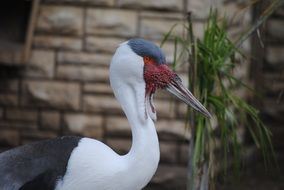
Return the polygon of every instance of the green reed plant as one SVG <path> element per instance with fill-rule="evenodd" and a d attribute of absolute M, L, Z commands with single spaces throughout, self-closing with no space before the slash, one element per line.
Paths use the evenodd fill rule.
<path fill-rule="evenodd" d="M 174 41 L 173 70 L 184 64 L 188 64 L 189 87 L 193 93 L 201 102 L 213 115 L 213 119 L 209 120 L 199 114 L 194 113 L 192 110 L 188 109 L 186 125 L 189 126 L 192 136 L 189 147 L 188 178 L 187 190 L 203 190 L 214 189 L 214 182 L 216 167 L 216 163 L 222 163 L 221 167 L 226 175 L 229 166 L 238 171 L 241 167 L 243 148 L 239 136 L 239 129 L 244 126 L 251 136 L 257 148 L 261 150 L 265 166 L 267 166 L 275 158 L 271 140 L 271 133 L 261 120 L 258 114 L 258 110 L 247 102 L 245 98 L 239 97 L 236 93 L 236 89 L 246 88 L 252 90 L 242 81 L 234 76 L 234 71 L 238 65 L 235 58 L 237 54 L 243 56 L 239 47 L 268 17 L 278 7 L 284 2 L 280 0 L 274 2 L 268 7 L 257 21 L 235 42 L 228 38 L 227 27 L 227 23 L 225 18 L 219 19 L 217 11 L 211 11 L 207 21 L 205 31 L 202 39 L 196 38 L 193 32 L 190 12 L 184 25 L 186 36 L 178 36 L 172 34 L 176 26 L 175 24 L 165 36 L 160 46 L 170 39 Z M 217 126 L 213 126 L 212 120 L 216 120 Z M 187 61 L 182 61 L 186 57 Z M 221 144 L 218 148 L 216 144 Z"/>

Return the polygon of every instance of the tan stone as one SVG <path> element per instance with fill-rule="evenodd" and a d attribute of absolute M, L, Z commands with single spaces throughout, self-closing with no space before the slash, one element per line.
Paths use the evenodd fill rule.
<path fill-rule="evenodd" d="M 178 102 L 177 109 L 178 107 L 177 112 L 177 116 L 180 118 L 185 118 L 187 113 L 188 106 L 184 103 L 180 102 L 179 104 Z"/>
<path fill-rule="evenodd" d="M 158 120 L 156 124 L 156 128 L 158 132 L 160 138 L 163 139 L 167 140 L 168 139 L 190 139 L 190 135 L 187 129 L 185 129 L 185 121 L 173 120 Z"/>
<path fill-rule="evenodd" d="M 38 35 L 33 38 L 33 43 L 35 47 L 39 47 L 56 49 L 77 50 L 81 50 L 82 48 L 82 39 L 78 38 L 67 37 L 59 36 L 50 36 Z"/>
<path fill-rule="evenodd" d="M 101 54 L 103 53 L 98 54 L 81 52 L 60 52 L 58 53 L 58 57 L 57 59 L 59 63 L 64 64 L 72 64 L 80 66 L 83 65 L 104 66 L 109 66 L 111 59 L 112 56 L 108 54 Z"/>
<path fill-rule="evenodd" d="M 121 139 L 109 138 L 108 140 L 107 138 L 106 144 L 111 147 L 114 151 L 121 155 L 123 155 L 129 152 L 129 151 L 131 147 L 131 139 Z"/>
<path fill-rule="evenodd" d="M 159 89 L 159 91 L 158 89 L 154 95 L 154 102 L 157 98 L 158 101 L 158 99 L 162 100 L 166 100 L 169 101 L 169 100 L 172 96 L 170 93 L 165 90 L 161 89 Z"/>
<path fill-rule="evenodd" d="M 40 122 L 41 128 L 46 129 L 55 130 L 59 130 L 60 128 L 60 114 L 58 112 L 54 111 L 44 111 L 40 113 Z"/>
<path fill-rule="evenodd" d="M 86 115 L 82 114 L 70 113 L 71 114 L 66 114 L 64 117 L 64 121 L 65 125 L 72 133 L 95 138 L 100 139 L 103 137 L 103 133 L 102 122 L 103 121 L 101 116 L 95 115 Z"/>
<path fill-rule="evenodd" d="M 108 136 L 115 136 L 126 137 L 130 137 L 131 135 L 131 131 L 127 118 L 124 116 L 118 117 L 120 116 L 115 116 L 111 115 L 106 117 L 106 131 Z"/>
<path fill-rule="evenodd" d="M 159 187 L 158 189 L 169 190 L 177 190 L 186 189 L 187 169 L 186 167 L 182 166 L 168 165 L 164 164 L 160 164 L 152 180 L 152 183 Z"/>
<path fill-rule="evenodd" d="M 39 77 L 46 77 L 50 78 L 54 76 L 55 55 L 53 51 L 45 50 L 33 50 L 31 54 L 31 58 L 27 67 L 25 74 L 26 76 Z"/>
<path fill-rule="evenodd" d="M 198 38 L 203 39 L 204 33 L 206 28 L 205 28 L 206 26 L 204 22 L 193 22 L 193 32 L 196 38 Z"/>
<path fill-rule="evenodd" d="M 102 96 L 88 95 L 84 95 L 83 98 L 83 110 L 88 111 L 104 112 L 109 113 L 121 113 L 121 108 L 118 102 L 118 101 L 115 100 L 114 97 L 108 96 Z"/>
<path fill-rule="evenodd" d="M 164 163 L 176 163 L 177 161 L 177 144 L 174 142 L 162 142 L 164 141 L 160 142 L 160 161 Z"/>
<path fill-rule="evenodd" d="M 118 0 L 118 6 L 122 7 L 141 8 L 157 9 L 166 10 L 170 10 L 172 11 L 177 10 L 181 11 L 183 8 L 183 0 L 174 0 L 176 1 L 170 0 L 145 0 L 141 1 L 133 0 Z"/>
<path fill-rule="evenodd" d="M 6 115 L 7 119 L 14 120 L 18 120 L 30 122 L 36 122 L 37 120 L 37 112 L 35 110 L 25 109 L 9 108 L 6 111 Z"/>
<path fill-rule="evenodd" d="M 167 101 L 156 99 L 158 100 L 154 100 L 154 103 L 156 110 L 158 118 L 158 119 L 161 118 L 173 118 L 175 115 L 175 103 L 174 101 L 166 100 Z"/>
<path fill-rule="evenodd" d="M 83 34 L 83 9 L 74 7 L 61 6 L 55 5 L 57 6 L 49 5 L 42 5 L 44 6 L 40 6 L 39 14 L 39 18 L 37 19 L 37 23 L 36 30 L 45 32 L 69 35 L 77 35 L 79 36 Z"/>
<path fill-rule="evenodd" d="M 18 146 L 20 141 L 19 136 L 19 131 L 8 129 L 1 129 L 0 138 L 0 144 L 3 146 L 10 146 L 15 147 L 13 146 Z"/>
<path fill-rule="evenodd" d="M 187 165 L 188 164 L 189 154 L 189 144 L 181 144 L 180 147 L 180 158 L 179 162 L 184 165 Z"/>
<path fill-rule="evenodd" d="M 267 50 L 267 61 L 271 64 L 276 64 L 283 63 L 284 61 L 284 47 L 268 47 Z"/>
<path fill-rule="evenodd" d="M 123 36 L 127 37 L 136 35 L 137 17 L 137 13 L 133 11 L 124 10 L 120 10 L 98 9 L 87 9 L 87 11 L 86 30 L 87 34 L 102 34 L 104 35 L 109 34 L 107 35 Z"/>
<path fill-rule="evenodd" d="M 264 88 L 263 90 L 268 94 L 281 95 L 282 92 L 284 88 L 284 84 L 283 82 L 274 80 L 275 81 L 265 81 L 264 84 L 262 84 Z"/>
<path fill-rule="evenodd" d="M 79 4 L 84 5 L 98 5 L 103 6 L 101 5 L 106 6 L 113 6 L 115 1 L 116 0 L 44 0 L 45 2 L 58 3 L 63 4 L 65 3 L 77 5 Z"/>
<path fill-rule="evenodd" d="M 36 106 L 47 107 L 51 107 L 61 109 L 72 109 L 76 110 L 79 109 L 80 103 L 80 88 L 79 84 L 75 83 L 54 82 L 48 81 L 25 81 L 23 84 L 23 104 L 28 105 L 32 104 Z"/>
<path fill-rule="evenodd" d="M 164 12 L 151 11 L 147 11 L 143 10 L 142 12 L 141 10 L 140 17 L 144 18 L 159 19 L 165 19 L 178 20 L 182 20 L 184 18 L 184 14 L 182 13 L 174 13 L 168 12 L 162 11 Z"/>
<path fill-rule="evenodd" d="M 0 82 L 0 93 L 7 92 L 18 92 L 19 86 L 19 81 L 15 79 L 1 79 Z"/>
<path fill-rule="evenodd" d="M 172 33 L 174 35 L 182 35 L 182 24 L 179 22 L 171 20 L 155 19 L 150 19 L 146 18 L 141 20 L 141 24 L 140 33 L 143 38 L 146 38 L 154 40 L 159 40 L 163 39 L 164 35 L 168 32 L 169 32 L 172 27 L 176 24 L 177 24 L 175 28 Z"/>
<path fill-rule="evenodd" d="M 175 46 L 173 42 L 168 42 L 164 43 L 162 47 L 161 47 L 163 51 L 164 52 L 166 57 L 166 61 L 168 64 L 172 64 L 174 60 L 174 52 Z M 177 54 L 179 57 L 179 53 L 181 52 L 181 47 L 177 45 Z M 180 59 L 179 61 L 176 65 L 176 69 L 180 69 L 179 64 L 181 64 L 181 63 Z M 161 43 L 157 43 L 155 44 L 159 44 Z M 168 65 L 171 66 L 173 65 Z"/>
<path fill-rule="evenodd" d="M 75 80 L 84 81 L 96 81 L 103 82 L 108 80 L 109 76 L 109 72 L 108 68 L 97 67 L 83 66 L 64 65 L 60 65 L 57 69 L 57 77 L 61 79 Z"/>
<path fill-rule="evenodd" d="M 0 122 L 0 128 L 13 129 L 20 130 L 33 129 L 37 129 L 38 126 L 37 125 L 35 122 L 29 122 L 18 120 L 4 120 Z"/>
<path fill-rule="evenodd" d="M 87 83 L 83 85 L 83 92 L 87 93 L 98 94 L 113 94 L 113 92 L 110 86 L 110 84 L 102 83 Z"/>
<path fill-rule="evenodd" d="M 99 37 L 89 36 L 85 38 L 86 44 L 86 49 L 87 51 L 96 52 L 105 52 L 113 54 L 119 45 L 121 43 L 127 39 L 111 37 Z"/>
<path fill-rule="evenodd" d="M 89 4 L 95 5 L 99 5 L 112 6 L 115 4 L 115 0 L 82 0 L 85 2 Z"/>
<path fill-rule="evenodd" d="M 184 74 L 183 72 L 182 74 L 178 73 L 179 76 L 182 81 L 183 85 L 188 88 L 189 86 L 189 85 L 188 82 L 189 84 L 188 78 L 188 74 L 186 73 Z"/>
<path fill-rule="evenodd" d="M 8 47 L 11 45 L 8 41 L 5 45 L 4 38 L 4 40 L 1 40 L 1 46 L 4 48 L 1 48 L 0 55 L 1 64 L 5 63 L 5 65 L 14 66 L 22 66 L 24 62 L 23 57 L 22 51 L 18 51 L 23 47 L 19 44 L 20 45 L 14 44 L 12 44 L 11 48 Z"/>
<path fill-rule="evenodd" d="M 270 36 L 276 40 L 284 40 L 284 29 L 283 25 L 284 25 L 283 19 L 281 20 L 282 19 L 275 20 L 277 19 L 270 19 L 269 21 L 268 19 L 267 25 L 268 33 Z"/>
<path fill-rule="evenodd" d="M 18 104 L 18 98 L 16 94 L 10 94 L 6 93 L 4 94 L 0 94 L 0 105 L 12 105 L 14 106 Z"/>
<path fill-rule="evenodd" d="M 210 10 L 210 8 L 217 8 L 221 6 L 224 0 L 214 0 L 216 1 L 208 0 L 187 0 L 187 11 L 189 11 L 192 13 L 192 17 L 195 19 L 205 19 L 209 16 Z"/>
<path fill-rule="evenodd" d="M 247 7 L 250 7 L 248 6 L 244 6 L 239 4 L 239 3 L 232 1 L 231 2 L 223 4 L 222 7 L 223 8 L 218 9 L 218 13 L 220 16 L 220 18 L 224 18 L 228 21 L 229 27 L 232 26 L 241 27 L 244 32 L 245 28 L 243 28 L 239 25 L 241 25 L 245 27 L 245 25 L 248 26 L 251 22 L 251 9 Z"/>
<path fill-rule="evenodd" d="M 51 131 L 47 131 L 31 130 L 23 130 L 20 135 L 21 135 L 21 139 L 23 139 L 23 141 L 29 140 L 33 139 L 31 140 L 37 140 L 35 141 L 50 139 L 55 138 L 59 135 L 55 132 Z"/>

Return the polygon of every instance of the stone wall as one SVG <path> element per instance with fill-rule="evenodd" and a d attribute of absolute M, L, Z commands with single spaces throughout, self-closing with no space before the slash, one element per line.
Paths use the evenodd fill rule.
<path fill-rule="evenodd" d="M 43 0 L 40 5 L 40 9 L 37 15 L 37 20 L 32 53 L 29 63 L 25 68 L 21 67 L 0 66 L 0 143 L 2 150 L 39 140 L 52 138 L 58 136 L 74 134 L 87 136 L 101 140 L 121 153 L 126 153 L 129 149 L 131 142 L 131 133 L 126 119 L 113 95 L 108 82 L 108 67 L 112 56 L 118 44 L 127 39 L 138 36 L 149 39 L 159 44 L 165 33 L 176 23 L 181 23 L 187 10 L 193 11 L 194 29 L 197 35 L 201 36 L 203 29 L 203 24 L 208 15 L 210 4 L 221 7 L 221 11 L 227 12 L 227 16 L 232 18 L 234 13 L 243 8 L 243 4 L 230 1 L 218 1 L 202 0 L 104 0 Z M 160 138 L 161 160 L 157 174 L 147 189 L 184 189 L 185 183 L 188 141 L 191 136 L 184 131 L 184 119 L 186 108 L 183 104 L 171 98 L 162 92 L 158 92 L 155 99 L 158 115 L 157 130 Z M 238 19 L 230 30 L 233 39 L 240 31 L 240 26 L 249 23 L 249 14 L 245 14 L 247 19 Z M 173 42 L 167 42 L 163 48 L 170 63 L 172 59 Z M 174 33 L 182 35 L 183 31 L 180 24 L 176 29 Z M 184 70 L 179 72 L 185 80 L 186 74 Z"/>
<path fill-rule="evenodd" d="M 262 35 L 263 39 L 264 47 L 259 50 L 256 55 L 260 57 L 253 59 L 252 66 L 252 70 L 256 71 L 255 75 L 255 84 L 262 96 L 259 98 L 257 103 L 266 124 L 271 130 L 273 134 L 272 139 L 276 151 L 276 155 L 282 172 L 281 172 L 284 177 L 284 166 L 283 162 L 284 158 L 284 145 L 283 141 L 284 129 L 284 117 L 283 119 L 284 111 L 284 34 L 284 6 L 280 7 L 267 21 Z"/>

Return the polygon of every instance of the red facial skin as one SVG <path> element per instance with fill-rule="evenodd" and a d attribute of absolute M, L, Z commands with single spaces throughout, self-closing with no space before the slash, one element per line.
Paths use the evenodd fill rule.
<path fill-rule="evenodd" d="M 176 74 L 170 70 L 168 66 L 164 64 L 157 64 L 154 59 L 153 59 L 149 57 L 145 57 L 143 58 L 144 62 L 144 79 L 146 83 L 146 94 L 153 94 L 156 90 L 157 89 L 162 89 L 164 88 L 172 81 Z"/>

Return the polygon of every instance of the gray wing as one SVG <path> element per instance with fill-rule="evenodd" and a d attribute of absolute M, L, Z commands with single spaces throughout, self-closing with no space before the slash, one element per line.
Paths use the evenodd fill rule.
<path fill-rule="evenodd" d="M 42 141 L 35 143 L 30 144 L 15 148 L 4 152 L 0 154 L 0 189 L 11 190 L 23 190 L 27 189 L 31 190 L 34 189 L 49 190 L 54 189 L 56 184 L 56 180 L 61 177 L 65 174 L 69 158 L 74 148 L 77 147 L 81 137 L 61 137 L 50 140 Z"/>

